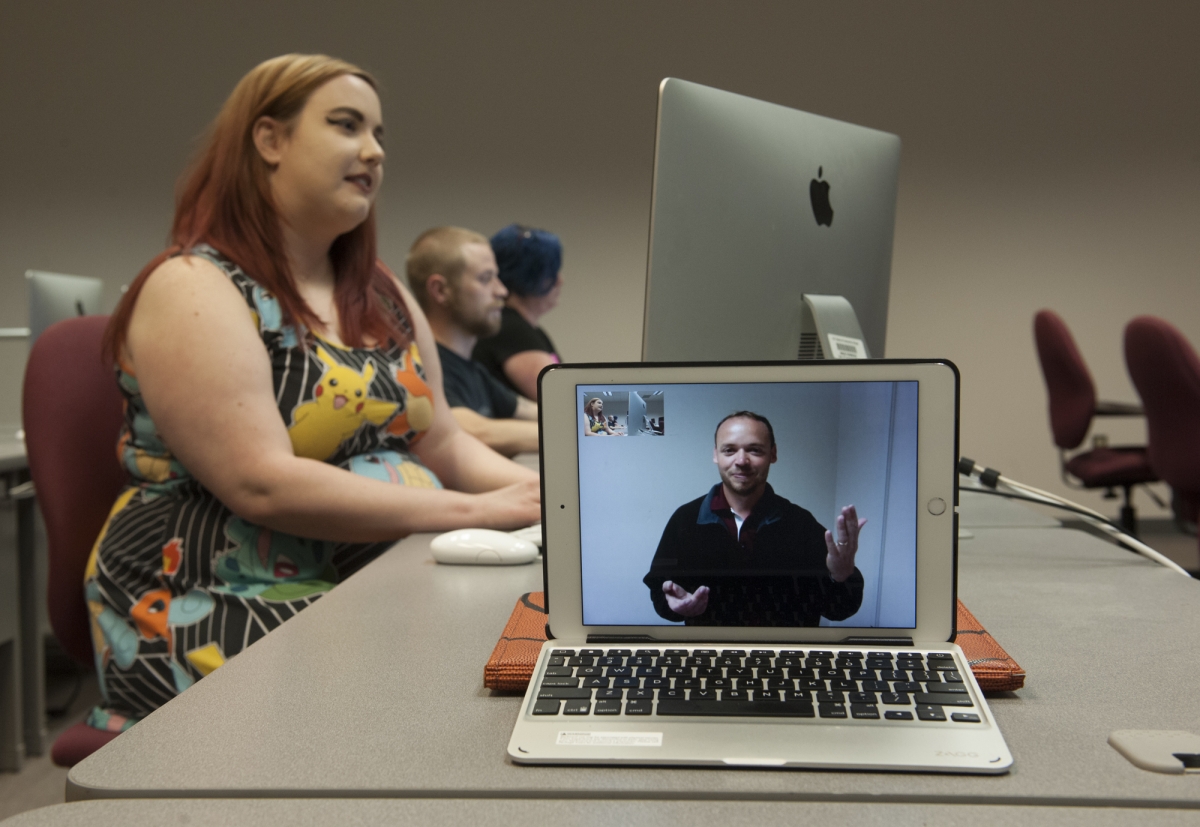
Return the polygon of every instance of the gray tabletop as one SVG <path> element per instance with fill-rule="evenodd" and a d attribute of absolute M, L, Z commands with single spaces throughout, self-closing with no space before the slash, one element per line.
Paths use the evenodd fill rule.
<path fill-rule="evenodd" d="M 1195 824 L 1196 812 L 1182 809 L 1137 810 L 1118 808 L 1029 806 L 1015 814 L 1009 806 L 992 805 L 731 801 L 580 801 L 565 799 L 322 799 L 133 799 L 77 802 L 33 810 L 0 822 L 5 827 L 101 827 L 140 824 L 216 827 L 243 824 L 287 824 L 296 827 L 335 824 L 346 827 L 382 824 L 469 824 L 473 827 L 502 827 L 525 823 L 606 827 L 619 824 L 660 825 L 667 827 L 696 824 L 765 827 L 803 823 L 852 824 L 874 827 L 902 827 L 935 824 L 1011 824 L 1016 817 L 1027 823 L 1093 827 L 1117 827 L 1135 822 L 1144 827 Z"/>
<path fill-rule="evenodd" d="M 407 539 L 317 603 L 70 771 L 67 799 L 150 796 L 353 796 L 737 799 L 982 804 L 1153 806 L 1200 807 L 1200 778 L 1154 774 L 1135 768 L 1105 743 L 1114 728 L 1199 730 L 1191 653 L 1200 634 L 1200 585 L 1079 531 L 1039 528 L 978 529 L 960 551 L 960 597 L 1028 672 L 1026 689 L 990 700 L 1016 761 L 1011 773 L 997 777 L 834 772 L 516 766 L 506 759 L 505 748 L 522 696 L 491 692 L 481 686 L 482 669 L 519 594 L 541 587 L 539 568 L 439 567 L 429 556 L 427 535 Z"/>
<path fill-rule="evenodd" d="M 1059 527 L 1062 523 L 1053 517 L 1049 516 L 1024 505 L 1020 502 L 993 494 L 982 493 L 963 487 L 960 491 L 960 514 L 959 525 L 961 529 L 992 528 L 1008 527 L 1041 528 Z"/>

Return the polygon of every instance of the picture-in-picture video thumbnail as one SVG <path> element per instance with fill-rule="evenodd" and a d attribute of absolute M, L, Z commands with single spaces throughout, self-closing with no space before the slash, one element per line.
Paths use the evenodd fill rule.
<path fill-rule="evenodd" d="M 665 436 L 664 392 L 660 390 L 633 391 L 605 391 L 585 395 L 583 399 L 583 426 L 583 436 Z"/>

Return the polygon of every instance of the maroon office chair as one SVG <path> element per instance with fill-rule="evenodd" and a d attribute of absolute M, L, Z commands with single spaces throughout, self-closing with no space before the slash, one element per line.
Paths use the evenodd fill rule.
<path fill-rule="evenodd" d="M 49 558 L 47 599 L 50 623 L 62 648 L 79 663 L 94 668 L 89 615 L 83 593 L 84 570 L 91 549 L 127 477 L 117 457 L 116 446 L 123 418 L 123 402 L 111 368 L 102 361 L 101 342 L 108 316 L 86 316 L 66 320 L 49 327 L 34 341 L 26 368 L 23 390 L 23 424 L 30 471 L 47 532 Z M 55 764 L 70 767 L 117 736 L 80 723 L 59 735 L 50 752 Z"/>
<path fill-rule="evenodd" d="M 1054 311 L 1042 310 L 1035 315 L 1034 324 L 1035 341 L 1048 394 L 1051 429 L 1060 453 L 1060 466 L 1064 482 L 1074 487 L 1107 489 L 1106 498 L 1116 498 L 1114 488 L 1121 488 L 1124 494 L 1120 520 L 1126 531 L 1136 536 L 1136 512 L 1132 503 L 1132 489 L 1136 485 L 1158 480 L 1144 446 L 1097 447 L 1068 456 L 1067 452 L 1078 448 L 1088 433 L 1094 416 L 1137 416 L 1143 413 L 1139 406 L 1098 401 L 1090 374 L 1064 321 Z"/>
<path fill-rule="evenodd" d="M 1126 326 L 1124 344 L 1127 369 L 1144 405 L 1148 425 L 1150 463 L 1158 475 L 1171 486 L 1175 494 L 1177 519 L 1195 524 L 1200 510 L 1200 358 L 1182 334 L 1165 320 L 1141 315 Z"/>

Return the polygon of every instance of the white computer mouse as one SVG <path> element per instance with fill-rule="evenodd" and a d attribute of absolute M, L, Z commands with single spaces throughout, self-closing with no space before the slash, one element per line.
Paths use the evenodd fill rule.
<path fill-rule="evenodd" d="M 445 564 L 476 565 L 514 565 L 531 563 L 539 555 L 538 549 L 533 543 L 505 532 L 488 529 L 461 529 L 438 535 L 430 544 L 435 561 Z"/>

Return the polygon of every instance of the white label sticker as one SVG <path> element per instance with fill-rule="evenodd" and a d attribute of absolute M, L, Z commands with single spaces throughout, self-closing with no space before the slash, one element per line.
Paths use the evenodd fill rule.
<path fill-rule="evenodd" d="M 866 359 L 867 355 L 864 342 L 860 339 L 831 334 L 826 334 L 830 344 L 830 358 L 837 359 Z"/>
<path fill-rule="evenodd" d="M 559 731 L 555 745 L 564 746 L 640 747 L 662 747 L 662 732 L 596 732 L 574 731 Z"/>

